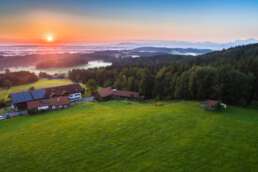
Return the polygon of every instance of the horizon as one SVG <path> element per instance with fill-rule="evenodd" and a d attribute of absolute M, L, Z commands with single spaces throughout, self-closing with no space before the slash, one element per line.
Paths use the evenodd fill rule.
<path fill-rule="evenodd" d="M 219 44 L 223 45 L 224 44 L 228 44 L 232 43 L 233 44 L 239 42 L 247 42 L 247 44 L 245 45 L 252 44 L 254 43 L 248 43 L 251 42 L 258 43 L 258 39 L 254 38 L 247 38 L 245 39 L 236 39 L 221 41 L 211 41 L 205 40 L 201 41 L 197 40 L 196 41 L 186 40 L 165 40 L 167 39 L 161 40 L 154 40 L 156 39 L 150 40 L 135 40 L 107 41 L 92 42 L 82 41 L 61 42 L 55 42 L 51 43 L 43 42 L 13 42 L 9 41 L 4 42 L 0 42 L 0 46 L 17 46 L 21 45 L 36 46 L 58 46 L 81 45 L 96 45 L 115 44 L 136 44 L 143 43 L 141 44 L 148 43 L 168 43 L 166 44 L 173 43 L 181 43 L 200 44 Z"/>
<path fill-rule="evenodd" d="M 0 2 L 0 34 L 0 43 L 7 43 L 50 44 L 89 43 L 116 42 L 129 42 L 137 40 L 152 41 L 162 40 L 163 41 L 171 41 L 175 40 L 179 41 L 202 42 L 229 42 L 235 40 L 258 39 L 258 23 L 256 20 L 258 13 L 257 9 L 258 3 L 248 0 L 243 2 L 239 0 L 235 1 L 231 0 L 227 0 L 222 2 L 217 2 L 213 0 L 207 0 L 204 2 L 199 0 L 185 1 L 170 1 L 166 0 L 158 1 L 148 1 L 144 0 L 139 2 L 132 0 L 120 1 L 114 0 L 105 1 L 101 0 L 93 1 L 73 1 L 69 0 L 61 1 L 60 0 L 39 2 L 40 1 L 8 0 L 4 0 Z"/>

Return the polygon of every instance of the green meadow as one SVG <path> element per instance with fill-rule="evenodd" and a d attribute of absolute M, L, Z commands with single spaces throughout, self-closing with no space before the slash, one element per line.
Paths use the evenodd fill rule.
<path fill-rule="evenodd" d="M 20 92 L 21 91 L 25 91 L 33 87 L 36 89 L 51 87 L 64 85 L 73 83 L 72 82 L 72 81 L 64 79 L 56 79 L 50 80 L 46 79 L 42 79 L 36 82 L 31 84 L 27 84 L 19 86 L 12 87 L 9 89 L 0 89 L 0 100 L 2 99 L 6 100 L 10 99 L 8 97 L 10 93 Z"/>
<path fill-rule="evenodd" d="M 131 172 L 140 171 L 156 172 L 169 171 L 199 171 L 237 172 L 258 171 L 258 110 L 232 107 L 225 112 L 208 112 L 202 109 L 198 102 L 179 102 L 141 103 L 122 101 L 105 102 L 85 103 L 79 104 L 69 109 L 44 113 L 33 116 L 23 116 L 0 122 L 0 162 L 1 172 L 13 172 L 46 171 L 51 172 L 68 171 L 97 172 L 95 171 L 118 172 L 127 171 Z"/>

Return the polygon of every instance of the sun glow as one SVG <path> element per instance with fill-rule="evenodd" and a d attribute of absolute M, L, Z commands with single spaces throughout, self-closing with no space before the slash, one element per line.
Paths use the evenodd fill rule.
<path fill-rule="evenodd" d="M 50 34 L 46 34 L 44 39 L 45 39 L 46 42 L 51 43 L 55 41 L 55 36 L 54 35 L 49 33 Z"/>

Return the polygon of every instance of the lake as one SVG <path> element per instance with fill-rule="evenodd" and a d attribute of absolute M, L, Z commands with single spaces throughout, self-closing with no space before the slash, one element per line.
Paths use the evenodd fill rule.
<path fill-rule="evenodd" d="M 52 68 L 42 69 L 38 69 L 34 66 L 27 66 L 13 67 L 7 68 L 12 72 L 23 71 L 27 71 L 32 72 L 38 74 L 41 72 L 44 72 L 52 75 L 53 74 L 57 74 L 66 73 L 71 70 L 74 69 L 90 69 L 103 67 L 107 67 L 112 65 L 112 63 L 111 62 L 97 61 L 89 61 L 88 64 L 81 65 L 72 67 L 58 68 Z M 5 72 L 5 68 L 4 70 L 0 70 L 0 73 L 4 73 Z"/>

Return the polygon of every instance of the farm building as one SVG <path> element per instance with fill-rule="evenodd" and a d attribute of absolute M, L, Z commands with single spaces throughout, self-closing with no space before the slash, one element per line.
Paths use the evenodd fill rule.
<path fill-rule="evenodd" d="M 138 92 L 129 91 L 121 90 L 112 89 L 111 87 L 106 87 L 108 88 L 102 88 L 98 90 L 98 94 L 97 97 L 101 100 L 119 99 L 123 99 L 138 100 L 142 98 Z"/>
<path fill-rule="evenodd" d="M 13 109 L 17 111 L 29 110 L 33 110 L 37 107 L 38 110 L 46 108 L 50 106 L 51 106 L 51 108 L 59 105 L 62 106 L 69 104 L 71 102 L 79 101 L 82 97 L 82 92 L 83 94 L 84 90 L 79 84 L 71 84 L 69 85 L 61 86 L 42 89 L 37 90 L 14 93 L 10 95 Z M 69 103 L 67 103 L 67 100 L 69 100 Z"/>
<path fill-rule="evenodd" d="M 202 106 L 207 110 L 213 111 L 217 110 L 226 109 L 227 107 L 227 105 L 219 101 L 215 100 L 208 100 L 204 102 L 203 101 Z"/>
<path fill-rule="evenodd" d="M 11 98 L 12 108 L 16 110 L 26 110 L 27 108 L 27 102 L 29 102 L 35 100 L 41 100 L 46 98 L 46 91 L 45 89 L 41 89 L 39 90 L 28 91 L 22 92 L 14 93 L 10 95 Z"/>
<path fill-rule="evenodd" d="M 48 110 L 52 110 L 66 108 L 70 105 L 70 101 L 68 97 L 66 96 L 60 96 L 62 97 L 58 97 L 47 99 L 39 100 L 27 102 L 27 110 L 30 112 L 34 112 Z"/>

